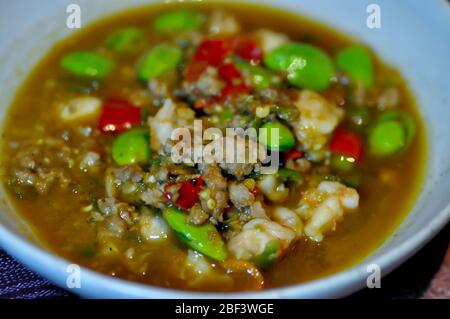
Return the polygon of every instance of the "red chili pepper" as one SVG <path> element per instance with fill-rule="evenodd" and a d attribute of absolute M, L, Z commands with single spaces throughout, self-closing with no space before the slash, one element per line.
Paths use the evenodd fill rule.
<path fill-rule="evenodd" d="M 231 52 L 232 46 L 230 40 L 226 39 L 207 39 L 202 42 L 199 47 L 196 54 L 194 59 L 207 61 L 209 65 L 214 66 L 219 66 L 223 61 Z"/>
<path fill-rule="evenodd" d="M 179 196 L 175 204 L 182 209 L 187 210 L 191 209 L 199 200 L 199 194 L 203 187 L 203 180 L 200 176 L 200 178 L 189 181 L 183 182 L 178 192 Z"/>
<path fill-rule="evenodd" d="M 232 46 L 230 41 L 226 39 L 207 39 L 202 42 L 199 46 L 187 69 L 185 76 L 187 80 L 192 81 L 197 80 L 201 73 L 209 66 L 218 67 L 223 61 L 231 52 Z"/>
<path fill-rule="evenodd" d="M 258 47 L 256 42 L 253 38 L 249 37 L 243 37 L 243 36 L 235 39 L 233 44 L 235 53 L 241 57 L 245 59 L 250 60 L 256 62 L 258 62 L 262 60 L 263 56 L 262 50 Z"/>
<path fill-rule="evenodd" d="M 219 98 L 219 101 L 222 102 L 226 100 L 230 97 L 238 95 L 243 93 L 247 93 L 251 92 L 251 88 L 248 86 L 244 84 L 240 84 L 238 85 L 228 85 L 224 87 Z"/>
<path fill-rule="evenodd" d="M 291 150 L 287 152 L 286 152 L 284 156 L 285 162 L 289 161 L 290 160 L 294 160 L 302 157 L 303 155 L 304 154 L 300 151 L 296 150 Z"/>
<path fill-rule="evenodd" d="M 104 133 L 119 132 L 128 130 L 132 127 L 139 124 L 141 120 L 141 109 L 132 105 L 126 101 L 115 99 L 109 99 L 104 103 L 97 127 Z"/>
<path fill-rule="evenodd" d="M 240 72 L 233 64 L 229 63 L 230 64 L 225 64 L 220 67 L 219 70 L 219 75 L 229 84 L 237 84 L 234 82 L 241 81 L 242 81 L 242 76 Z"/>
<path fill-rule="evenodd" d="M 334 134 L 330 143 L 330 149 L 332 153 L 337 153 L 352 157 L 357 161 L 361 160 L 364 152 L 364 145 L 362 140 L 360 136 L 352 132 L 342 128 L 339 128 L 335 130 Z"/>
<path fill-rule="evenodd" d="M 241 93 L 247 93 L 251 91 L 251 88 L 244 84 L 244 80 L 239 70 L 232 64 L 225 64 L 219 68 L 219 73 L 226 83 L 226 86 L 222 90 L 221 95 L 219 98 L 219 103 L 224 101 L 231 96 L 237 95 Z"/>

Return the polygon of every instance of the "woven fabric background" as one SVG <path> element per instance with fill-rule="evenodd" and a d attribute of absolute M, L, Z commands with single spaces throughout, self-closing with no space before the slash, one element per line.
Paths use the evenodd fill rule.
<path fill-rule="evenodd" d="M 17 299 L 55 298 L 65 298 L 70 296 L 70 294 L 56 287 L 43 278 L 27 269 L 9 256 L 2 250 L 0 250 L 0 298 Z"/>

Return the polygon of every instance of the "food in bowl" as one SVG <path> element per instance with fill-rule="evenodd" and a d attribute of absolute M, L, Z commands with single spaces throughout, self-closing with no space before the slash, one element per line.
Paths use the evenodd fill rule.
<path fill-rule="evenodd" d="M 304 282 L 339 271 L 359 261 L 379 246 L 402 220 L 415 198 L 426 158 L 424 130 L 416 105 L 399 73 L 382 63 L 370 49 L 316 23 L 284 12 L 254 5 L 205 3 L 156 5 L 115 15 L 85 28 L 55 46 L 30 74 L 11 105 L 3 133 L 2 158 L 3 181 L 15 206 L 51 250 L 68 259 L 109 275 L 170 288 L 205 291 L 236 291 L 257 290 Z M 196 156 L 196 145 L 204 152 L 208 145 L 234 147 L 244 145 L 237 153 L 248 155 L 254 149 L 264 154 L 251 161 L 247 155 L 244 161 L 223 160 L 213 151 L 207 160 Z M 199 122 L 201 138 L 210 127 L 218 130 L 192 147 L 185 157 L 174 159 L 174 150 L 182 132 L 194 135 Z M 258 135 L 249 139 L 243 133 L 254 128 Z M 238 129 L 234 135 L 225 134 L 229 128 Z M 274 159 L 276 166 L 272 171 L 268 159 Z"/>

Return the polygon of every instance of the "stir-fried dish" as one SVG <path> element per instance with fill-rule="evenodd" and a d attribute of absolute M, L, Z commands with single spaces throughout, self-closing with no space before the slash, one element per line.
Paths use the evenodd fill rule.
<path fill-rule="evenodd" d="M 398 73 L 380 62 L 370 49 L 309 21 L 286 13 L 262 7 L 216 3 L 191 5 L 161 5 L 122 13 L 87 27 L 54 47 L 28 78 L 12 105 L 3 133 L 2 180 L 20 213 L 27 219 L 48 247 L 68 259 L 110 275 L 165 287 L 193 290 L 220 291 L 256 290 L 307 281 L 338 271 L 362 259 L 385 240 L 402 219 L 414 199 L 420 180 L 425 159 L 424 133 L 412 99 Z M 222 160 L 216 147 L 208 158 L 196 156 L 209 147 L 243 146 L 237 153 L 246 155 L 255 149 L 258 156 L 241 160 Z M 190 145 L 196 132 L 200 137 L 182 158 L 174 158 L 174 149 L 180 146 L 181 134 L 193 135 L 181 145 Z M 256 136 L 245 136 L 248 129 L 254 129 Z"/>

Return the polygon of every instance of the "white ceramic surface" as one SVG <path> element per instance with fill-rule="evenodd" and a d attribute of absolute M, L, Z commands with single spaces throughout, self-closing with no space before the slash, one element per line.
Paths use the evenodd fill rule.
<path fill-rule="evenodd" d="M 425 183 L 413 209 L 398 230 L 375 252 L 361 263 L 347 270 L 319 280 L 297 285 L 255 293 L 217 294 L 196 293 L 164 289 L 111 278 L 86 269 L 82 269 L 81 288 L 71 291 L 82 296 L 102 298 L 309 298 L 342 297 L 364 287 L 367 275 L 366 268 L 368 264 L 377 263 L 381 268 L 384 276 L 412 255 L 438 232 L 449 221 L 450 215 L 450 54 L 450 5 L 444 0 L 417 1 L 413 0 L 348 0 L 344 1 L 324 0 L 268 0 L 255 2 L 265 3 L 284 8 L 319 20 L 370 45 L 384 60 L 398 68 L 407 79 L 420 107 L 428 130 L 429 146 L 429 158 Z M 67 4 L 74 3 L 81 5 L 83 24 L 126 7 L 152 2 L 141 0 L 18 0 L 12 1 L 0 0 L 0 119 L 3 117 L 19 83 L 23 80 L 27 72 L 45 53 L 53 43 L 71 32 L 65 26 Z M 0 245 L 12 255 L 32 269 L 62 287 L 66 287 L 66 268 L 69 263 L 40 247 L 30 230 L 15 214 L 5 199 L 4 194 L 0 192 Z M 381 9 L 382 29 L 370 29 L 366 27 L 366 8 L 371 3 L 377 3 Z"/>

